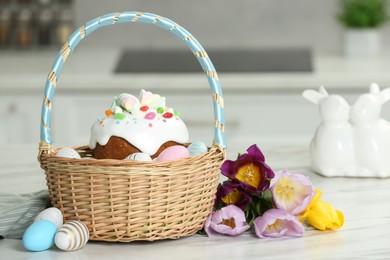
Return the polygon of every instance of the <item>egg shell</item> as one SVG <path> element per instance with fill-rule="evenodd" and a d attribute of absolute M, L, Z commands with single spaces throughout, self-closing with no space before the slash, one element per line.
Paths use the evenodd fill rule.
<path fill-rule="evenodd" d="M 131 154 L 124 159 L 126 159 L 138 161 L 152 161 L 152 159 L 148 154 L 142 153 L 134 153 L 132 154 Z"/>
<path fill-rule="evenodd" d="M 55 243 L 58 248 L 67 251 L 74 251 L 79 249 L 85 246 L 88 241 L 89 237 L 89 231 L 87 227 L 83 222 L 76 220 L 65 223 L 61 228 L 60 228 L 55 236 Z"/>
<path fill-rule="evenodd" d="M 208 151 L 208 148 L 204 142 L 200 141 L 193 141 L 188 147 L 189 152 L 190 156 L 196 156 L 204 153 Z"/>
<path fill-rule="evenodd" d="M 50 221 L 46 220 L 42 220 L 35 222 L 27 228 L 23 235 L 22 239 L 22 243 L 25 248 L 30 251 L 36 251 L 34 252 L 42 251 L 46 250 L 53 246 L 56 233 L 58 229 L 56 225 Z"/>
<path fill-rule="evenodd" d="M 56 154 L 56 156 L 61 157 L 68 158 L 81 159 L 81 157 L 79 153 L 75 150 L 71 148 L 67 147 L 63 147 L 65 148 L 61 148 Z"/>
<path fill-rule="evenodd" d="M 156 159 L 156 161 L 163 161 L 174 160 L 182 158 L 189 157 L 189 152 L 187 148 L 183 146 L 179 145 L 173 145 L 175 146 L 171 146 L 161 152 L 159 156 Z"/>
<path fill-rule="evenodd" d="M 58 208 L 52 207 L 50 208 L 48 208 L 39 213 L 34 220 L 34 222 L 36 222 L 42 220 L 46 220 L 50 221 L 56 225 L 58 230 L 63 224 L 63 216 L 61 212 Z"/>

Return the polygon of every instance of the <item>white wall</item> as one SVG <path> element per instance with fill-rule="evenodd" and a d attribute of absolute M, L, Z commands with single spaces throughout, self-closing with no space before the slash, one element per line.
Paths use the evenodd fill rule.
<path fill-rule="evenodd" d="M 108 1 L 104 0 L 76 0 L 75 4 L 76 12 L 76 22 L 77 26 L 103 14 L 119 11 L 143 11 L 155 13 L 170 18 L 184 27 L 197 37 L 207 49 L 216 48 L 246 47 L 251 48 L 264 47 L 307 46 L 322 50 L 340 50 L 342 41 L 343 29 L 337 21 L 336 17 L 338 10 L 338 0 L 203 0 L 192 1 L 184 0 L 135 0 L 131 1 L 115 0 Z M 108 45 L 147 48 L 160 47 L 171 48 L 184 47 L 177 40 L 159 29 L 141 26 L 131 26 L 127 24 L 108 29 L 91 36 L 94 45 Z M 386 42 L 390 42 L 390 25 L 383 29 Z"/>

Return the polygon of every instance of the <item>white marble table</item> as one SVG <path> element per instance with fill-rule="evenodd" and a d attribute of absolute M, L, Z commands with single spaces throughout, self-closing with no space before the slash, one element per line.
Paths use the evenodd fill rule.
<path fill-rule="evenodd" d="M 257 239 L 251 231 L 237 237 L 220 236 L 213 238 L 197 235 L 191 237 L 174 240 L 154 242 L 134 242 L 126 244 L 98 242 L 90 242 L 82 249 L 72 253 L 60 251 L 54 247 L 46 251 L 34 253 L 26 251 L 23 247 L 20 240 L 6 239 L 0 240 L 0 259 L 170 259 L 282 259 L 390 259 L 390 179 L 367 179 L 327 178 L 314 174 L 308 167 L 308 155 L 304 147 L 276 147 L 264 149 L 266 160 L 274 170 L 279 170 L 284 168 L 310 176 L 314 185 L 322 189 L 324 194 L 323 199 L 331 203 L 338 209 L 342 210 L 345 216 L 345 226 L 338 231 L 322 232 L 308 228 L 302 238 Z M 36 146 L 0 146 L 0 188 L 1 192 L 20 193 L 26 193 L 40 190 L 45 188 L 44 175 L 36 160 Z"/>

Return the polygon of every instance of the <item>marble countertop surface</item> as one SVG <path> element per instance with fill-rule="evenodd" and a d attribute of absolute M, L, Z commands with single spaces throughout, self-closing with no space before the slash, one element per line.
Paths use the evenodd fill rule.
<path fill-rule="evenodd" d="M 328 88 L 349 89 L 366 89 L 371 82 L 376 82 L 382 86 L 390 86 L 390 51 L 386 51 L 382 54 L 373 58 L 346 58 L 341 53 L 331 52 L 312 52 L 313 72 L 307 73 L 220 73 L 219 75 L 224 91 L 250 91 L 261 90 L 284 91 L 299 89 L 314 88 L 323 85 Z M 133 73 L 117 75 L 113 73 L 121 54 L 121 50 L 83 46 L 76 49 L 63 68 L 58 86 L 61 91 L 84 90 L 101 90 L 139 88 L 157 88 L 161 87 L 170 89 L 186 91 L 202 90 L 206 91 L 208 84 L 206 77 L 201 72 L 200 66 L 199 73 L 167 74 L 141 74 Z M 42 93 L 46 79 L 58 50 L 18 51 L 0 51 L 0 92 Z"/>
<path fill-rule="evenodd" d="M 308 227 L 302 238 L 259 239 L 254 236 L 253 232 L 249 232 L 237 237 L 218 236 L 211 238 L 199 235 L 173 240 L 150 242 L 115 243 L 101 242 L 90 242 L 82 249 L 71 253 L 58 250 L 54 247 L 46 251 L 33 253 L 25 250 L 20 240 L 8 239 L 0 239 L 0 259 L 170 259 L 270 259 L 390 259 L 390 204 L 388 199 L 390 195 L 390 179 L 336 178 L 326 178 L 313 173 L 308 166 L 309 162 L 308 153 L 306 147 L 295 147 L 272 146 L 263 148 L 267 163 L 276 171 L 287 168 L 291 171 L 309 175 L 314 185 L 322 189 L 323 193 L 323 200 L 330 202 L 336 208 L 342 210 L 345 216 L 345 226 L 336 231 L 321 232 Z M 45 177 L 36 159 L 37 153 L 37 146 L 24 145 L 14 146 L 0 146 L 0 191 L 11 193 L 27 193 L 45 189 Z"/>

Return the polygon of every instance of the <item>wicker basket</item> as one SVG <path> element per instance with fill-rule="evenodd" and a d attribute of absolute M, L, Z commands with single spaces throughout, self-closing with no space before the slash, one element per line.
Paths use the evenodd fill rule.
<path fill-rule="evenodd" d="M 64 221 L 80 220 L 88 226 L 91 240 L 127 242 L 137 240 L 146 240 L 173 239 L 194 234 L 202 228 L 205 220 L 211 212 L 219 179 L 220 166 L 225 157 L 225 146 L 223 98 L 218 77 L 214 67 L 206 52 L 196 39 L 187 31 L 172 21 L 154 14 L 135 12 L 124 12 L 104 15 L 89 22 L 75 31 L 59 52 L 47 79 L 43 101 L 41 123 L 41 139 L 38 158 L 45 173 L 52 205 L 60 209 L 64 216 Z M 207 153 L 193 157 L 163 162 L 139 162 L 127 160 L 90 160 L 92 152 L 87 146 L 74 148 L 82 155 L 82 159 L 63 158 L 55 156 L 57 149 L 52 148 L 51 131 L 51 108 L 57 81 L 64 63 L 81 40 L 95 30 L 108 25 L 130 22 L 152 24 L 167 30 L 183 40 L 196 57 L 207 76 L 212 94 L 215 122 L 214 140 Z"/>

